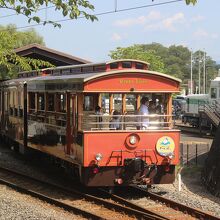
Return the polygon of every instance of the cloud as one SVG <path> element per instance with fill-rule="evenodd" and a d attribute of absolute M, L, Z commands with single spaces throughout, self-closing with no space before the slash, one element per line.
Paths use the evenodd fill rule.
<path fill-rule="evenodd" d="M 202 38 L 206 37 L 204 38 L 208 37 L 209 33 L 208 35 L 208 31 L 207 33 L 206 31 L 202 29 L 199 29 L 193 33 L 194 38 L 195 37 L 199 37 L 197 38 L 204 37 Z"/>
<path fill-rule="evenodd" d="M 211 38 L 214 39 L 218 39 L 219 37 L 219 35 L 215 33 L 213 34 L 211 34 Z"/>
<path fill-rule="evenodd" d="M 163 29 L 169 30 L 172 31 L 176 31 L 176 29 L 174 25 L 176 24 L 183 23 L 184 21 L 184 14 L 180 12 L 181 13 L 178 13 L 171 17 L 167 18 L 163 20 L 162 21 Z"/>
<path fill-rule="evenodd" d="M 157 30 L 161 30 L 176 31 L 176 29 L 175 25 L 178 24 L 183 23 L 181 24 L 186 23 L 186 20 L 184 14 L 181 12 L 177 13 L 172 16 L 168 17 L 162 16 L 160 12 L 158 11 L 151 11 L 145 16 L 141 16 L 134 18 L 125 19 L 121 20 L 117 20 L 114 24 L 114 26 L 121 27 L 126 27 L 126 28 L 139 25 L 140 26 L 144 26 L 146 30 L 156 31 Z"/>
<path fill-rule="evenodd" d="M 205 17 L 200 15 L 198 15 L 191 18 L 192 23 L 193 22 L 199 22 L 205 20 Z"/>
<path fill-rule="evenodd" d="M 144 16 L 140 16 L 136 18 L 125 19 L 121 20 L 117 20 L 114 24 L 114 26 L 121 27 L 130 27 L 136 25 L 143 25 L 150 22 L 151 21 L 159 20 L 161 17 L 161 16 L 160 12 L 156 11 L 150 11 L 148 15 Z"/>
<path fill-rule="evenodd" d="M 112 37 L 110 38 L 114 41 L 120 41 L 122 39 L 121 35 L 120 35 L 117 33 L 113 33 Z"/>
<path fill-rule="evenodd" d="M 206 32 L 208 31 L 201 29 L 196 30 L 193 34 L 194 38 L 200 39 L 203 38 L 203 39 L 206 38 L 213 39 L 217 39 L 219 38 L 218 34 L 214 33 Z"/>
<path fill-rule="evenodd" d="M 145 26 L 145 30 L 150 31 L 155 31 L 162 30 L 173 31 L 171 32 L 177 31 L 176 26 L 176 25 L 183 24 L 186 22 L 184 14 L 181 12 L 178 13 L 170 17 L 165 18 L 160 20 L 159 22 L 155 23 L 148 24 Z"/>

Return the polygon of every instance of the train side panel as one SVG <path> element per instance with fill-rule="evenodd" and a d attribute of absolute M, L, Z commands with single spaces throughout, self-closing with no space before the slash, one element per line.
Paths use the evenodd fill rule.
<path fill-rule="evenodd" d="M 24 144 L 24 136 L 25 138 L 24 129 L 24 95 L 24 89 L 23 85 L 19 85 L 21 86 L 15 86 L 12 88 L 2 88 L 1 93 L 1 135 L 8 138 L 12 141 L 12 140 L 22 145 Z"/>

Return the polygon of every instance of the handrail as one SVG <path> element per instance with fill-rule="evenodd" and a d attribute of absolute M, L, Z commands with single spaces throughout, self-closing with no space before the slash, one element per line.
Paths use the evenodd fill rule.
<path fill-rule="evenodd" d="M 200 108 L 200 112 L 204 112 L 207 116 L 213 123 L 215 126 L 219 126 L 218 125 L 220 121 L 220 111 L 219 113 L 220 104 L 216 101 L 215 101 L 210 104 L 206 104 L 204 105 Z"/>
<path fill-rule="evenodd" d="M 88 115 L 80 115 L 81 127 L 85 130 L 132 130 L 153 129 L 157 129 L 172 128 L 174 123 L 173 119 L 172 121 L 174 115 L 155 114 L 143 115 L 126 115 L 101 115 L 92 114 Z"/>

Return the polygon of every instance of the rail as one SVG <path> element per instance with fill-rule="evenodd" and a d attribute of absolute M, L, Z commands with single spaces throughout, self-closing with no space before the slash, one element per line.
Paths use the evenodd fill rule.
<path fill-rule="evenodd" d="M 131 204 L 126 206 L 122 204 L 113 202 L 106 199 L 101 198 L 91 194 L 82 189 L 82 186 L 79 186 L 79 189 L 73 189 L 73 187 L 64 186 L 59 184 L 49 182 L 27 175 L 27 174 L 0 166 L 0 183 L 8 185 L 10 187 L 22 192 L 38 198 L 42 200 L 55 205 L 73 213 L 81 215 L 87 219 L 116 219 L 116 217 L 122 219 L 140 219 L 159 220 L 166 219 L 157 214 L 151 212 L 146 209 L 141 210 L 137 207 Z"/>
<path fill-rule="evenodd" d="M 145 202 L 145 206 L 147 206 L 147 213 L 149 213 L 152 215 L 160 217 L 166 219 L 200 219 L 215 220 L 219 219 L 219 218 L 215 216 L 198 209 L 187 206 L 169 199 L 158 195 L 147 190 L 136 186 L 131 186 L 131 187 L 124 189 L 126 188 L 115 189 L 115 192 L 111 194 L 105 190 L 104 189 L 100 189 L 104 193 L 109 196 L 110 199 L 121 204 L 123 203 L 125 207 L 126 206 L 131 206 L 130 203 L 132 203 L 128 200 L 126 195 L 129 190 L 129 194 L 133 194 L 136 198 L 140 196 L 140 198 L 146 197 Z M 133 207 L 134 205 L 135 209 L 143 212 L 146 212 L 146 208 L 137 204 L 140 202 L 133 202 Z"/>

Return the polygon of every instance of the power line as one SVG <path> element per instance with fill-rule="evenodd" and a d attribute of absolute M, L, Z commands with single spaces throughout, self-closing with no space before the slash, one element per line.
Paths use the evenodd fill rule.
<path fill-rule="evenodd" d="M 134 7 L 127 8 L 121 9 L 115 9 L 110 11 L 102 12 L 94 14 L 93 15 L 97 17 L 100 16 L 111 14 L 123 12 L 128 11 L 135 10 L 139 9 L 152 7 L 165 5 L 170 4 L 171 4 L 184 1 L 185 0 L 171 0 L 173 1 L 168 1 L 164 2 L 151 4 L 145 5 Z M 15 28 L 12 28 L 16 30 L 21 29 L 34 27 L 39 26 L 44 24 L 44 21 L 40 22 L 42 23 L 36 24 L 23 26 Z M 74 19 L 68 18 L 66 19 L 61 19 L 56 21 L 52 21 L 55 23 L 59 23 L 69 21 Z M 77 19 L 82 19 L 86 17 L 84 16 L 80 16 L 82 17 L 78 17 Z M 50 7 L 55 7 L 53 6 L 52 6 Z M 2 31 L 4 31 L 3 29 Z M 6 29 L 5 31 L 7 31 Z"/>
<path fill-rule="evenodd" d="M 18 13 L 14 13 L 12 14 L 1 16 L 0 15 L 0 19 L 14 16 L 19 15 Z M 56 7 L 57 6 L 49 6 L 47 7 L 41 8 L 37 11 L 45 10 Z"/>

